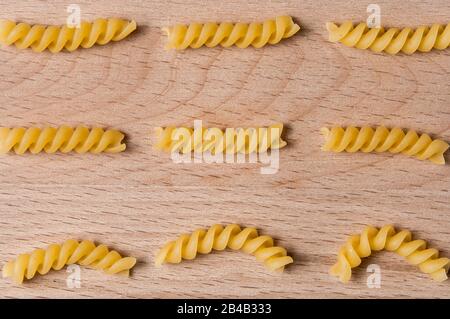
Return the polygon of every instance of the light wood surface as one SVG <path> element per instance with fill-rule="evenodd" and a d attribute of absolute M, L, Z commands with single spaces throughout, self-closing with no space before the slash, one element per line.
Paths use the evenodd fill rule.
<path fill-rule="evenodd" d="M 62 54 L 36 53 L 8 47 L 0 50 L 0 126 L 95 125 L 119 129 L 127 135 L 128 150 L 120 155 L 73 155 L 1 156 L 0 164 L 0 262 L 5 262 L 21 253 L 69 238 L 90 239 L 110 245 L 124 254 L 137 257 L 139 261 L 130 278 L 106 275 L 82 267 L 81 288 L 66 288 L 67 271 L 55 271 L 18 286 L 7 280 L 0 280 L 0 297 L 214 297 L 307 297 L 329 298 L 366 297 L 450 297 L 450 281 L 438 284 L 394 253 L 377 253 L 355 271 L 351 283 L 344 285 L 327 274 L 340 246 L 350 234 L 360 232 L 367 223 L 379 226 L 390 223 L 410 230 L 440 250 L 444 256 L 450 256 L 450 168 L 391 154 L 334 154 L 321 152 L 320 127 L 329 125 L 383 125 L 417 129 L 450 142 L 450 51 L 392 56 L 353 49 L 327 42 L 326 21 L 365 21 L 368 2 L 360 1 L 285 0 L 175 1 L 102 0 L 92 1 L 77 0 L 84 19 L 116 16 L 136 19 L 140 31 L 120 43 Z M 285 138 L 290 145 L 281 151 L 279 173 L 272 175 L 260 175 L 260 164 L 174 164 L 168 156 L 152 149 L 151 133 L 154 127 L 170 125 L 192 125 L 195 119 L 203 120 L 204 125 L 221 127 L 258 126 L 282 121 L 288 128 Z M 231 251 L 202 256 L 196 260 L 158 269 L 153 266 L 154 255 L 160 246 L 179 235 L 215 223 L 238 223 L 244 226 L 253 226 L 276 239 L 276 243 L 287 248 L 296 261 L 282 274 L 271 274 L 251 256 Z M 298 35 L 278 45 L 259 49 L 215 48 L 176 52 L 163 50 L 165 37 L 159 28 L 180 22 L 205 21 L 249 21 L 262 20 L 281 14 L 292 15 L 303 28 Z M 382 24 L 389 26 L 414 26 L 450 21 L 450 3 L 446 0 L 408 1 L 378 0 L 382 10 Z M 62 24 L 67 20 L 66 6 L 75 1 L 1 0 L 0 16 L 31 23 Z M 381 267 L 382 281 L 380 289 L 368 289 L 366 266 L 374 263 Z"/>

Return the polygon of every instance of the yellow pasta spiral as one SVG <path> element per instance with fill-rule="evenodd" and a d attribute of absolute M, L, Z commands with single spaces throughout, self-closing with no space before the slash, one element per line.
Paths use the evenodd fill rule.
<path fill-rule="evenodd" d="M 63 126 L 56 128 L 50 127 L 42 128 L 0 128 L 0 153 L 4 154 L 13 150 L 17 154 L 23 154 L 28 151 L 34 154 L 44 151 L 47 153 L 54 153 L 58 151 L 65 153 L 72 151 L 79 153 L 84 153 L 88 152 L 96 154 L 103 152 L 114 153 L 125 151 L 126 146 L 122 141 L 124 136 L 121 132 L 114 130 L 109 130 L 105 131 L 101 128 L 95 128 L 89 129 L 85 127 L 81 126 L 74 128 Z"/>
<path fill-rule="evenodd" d="M 259 128 L 233 129 L 229 128 L 224 131 L 218 128 L 204 128 L 195 130 L 191 128 L 182 127 L 176 128 L 177 127 L 156 128 L 156 134 L 158 139 L 155 148 L 169 152 L 179 152 L 185 154 L 193 151 L 198 153 L 209 152 L 213 154 L 224 153 L 231 154 L 242 153 L 246 154 L 260 152 L 265 152 L 271 149 L 280 149 L 288 144 L 281 138 L 284 124 L 278 123 L 265 128 L 261 127 Z"/>
<path fill-rule="evenodd" d="M 406 28 L 402 29 L 394 28 L 390 28 L 386 30 L 383 28 L 368 28 L 367 23 L 361 23 L 354 27 L 352 21 L 346 21 L 339 26 L 331 22 L 326 25 L 329 32 L 329 40 L 333 42 L 340 42 L 349 47 L 355 47 L 359 49 L 370 49 L 375 52 L 386 52 L 390 54 L 396 54 L 401 51 L 407 54 L 412 54 L 417 51 L 424 52 L 428 52 L 434 49 L 442 50 L 448 48 L 450 44 L 450 23 L 446 25 L 434 24 L 430 27 L 422 26 L 416 29 Z"/>
<path fill-rule="evenodd" d="M 103 245 L 96 246 L 92 241 L 85 240 L 81 242 L 70 239 L 61 244 L 54 244 L 50 245 L 45 249 L 38 249 L 29 254 L 21 254 L 16 259 L 5 264 L 3 268 L 3 278 L 10 277 L 16 282 L 20 284 L 26 279 L 31 279 L 38 273 L 42 275 L 47 274 L 51 269 L 56 270 L 60 270 L 66 265 L 77 264 L 101 270 L 108 274 L 119 274 L 129 275 L 129 270 L 136 264 L 136 259 L 132 257 L 122 257 L 117 251 L 109 250 L 107 246 Z"/>
<path fill-rule="evenodd" d="M 47 49 L 54 53 L 64 50 L 73 51 L 80 47 L 89 48 L 96 44 L 101 45 L 107 44 L 111 41 L 119 41 L 125 38 L 136 29 L 136 22 L 113 18 L 109 19 L 97 19 L 93 22 L 81 22 L 80 27 L 71 27 L 66 25 L 60 26 L 30 25 L 26 23 L 17 23 L 13 21 L 2 19 L 0 21 L 0 42 L 6 45 L 10 45 L 15 44 L 17 48 L 22 49 L 31 47 L 35 52 L 41 52 Z"/>
<path fill-rule="evenodd" d="M 228 47 L 235 45 L 240 48 L 246 48 L 251 45 L 256 48 L 260 48 L 268 44 L 278 44 L 282 39 L 291 37 L 300 30 L 300 27 L 294 23 L 292 17 L 288 16 L 280 16 L 273 19 L 264 21 L 263 23 L 222 23 L 218 24 L 214 23 L 204 23 L 206 24 L 195 23 L 184 25 L 180 24 L 167 28 L 162 29 L 167 33 L 168 41 L 165 49 L 172 49 L 183 50 L 189 47 L 194 48 L 198 48 L 204 45 L 208 47 L 214 47 L 220 45 L 224 47 Z"/>
<path fill-rule="evenodd" d="M 345 245 L 340 249 L 337 260 L 330 270 L 330 274 L 339 278 L 340 281 L 345 283 L 349 281 L 351 277 L 352 269 L 361 264 L 361 259 L 370 256 L 373 251 L 387 250 L 392 251 L 406 258 L 408 262 L 419 267 L 421 271 L 429 275 L 435 280 L 440 282 L 446 280 L 450 264 L 449 258 L 439 258 L 439 251 L 433 248 L 426 248 L 426 242 L 423 240 L 412 240 L 411 232 L 406 230 L 396 231 L 393 226 L 388 225 L 378 229 L 368 225 L 360 235 L 351 236 Z"/>
<path fill-rule="evenodd" d="M 346 128 L 338 127 L 333 127 L 331 130 L 327 128 L 322 128 L 322 133 L 325 138 L 325 143 L 322 148 L 324 151 L 343 152 L 355 152 L 359 151 L 366 152 L 383 152 L 400 153 L 417 158 L 421 160 L 428 160 L 436 164 L 445 164 L 444 153 L 449 147 L 447 143 L 438 139 L 434 140 L 427 134 L 418 135 L 415 131 L 410 130 L 405 134 L 402 129 L 398 128 L 388 129 L 382 126 L 377 127 L 375 130 L 369 127 L 358 128 L 350 126 Z"/>
<path fill-rule="evenodd" d="M 155 260 L 155 265 L 159 266 L 165 263 L 180 263 L 182 259 L 191 260 L 196 258 L 197 254 L 208 254 L 215 250 L 221 251 L 227 248 L 235 250 L 241 250 L 256 257 L 258 261 L 262 261 L 269 270 L 282 272 L 285 266 L 293 262 L 292 257 L 288 256 L 284 248 L 275 246 L 271 237 L 258 235 L 257 229 L 251 228 L 247 228 L 241 229 L 237 224 L 230 224 L 225 227 L 218 225 L 214 225 L 207 230 L 203 229 L 197 230 L 191 234 L 185 234 L 180 236 L 177 240 L 167 243 L 158 253 Z"/>

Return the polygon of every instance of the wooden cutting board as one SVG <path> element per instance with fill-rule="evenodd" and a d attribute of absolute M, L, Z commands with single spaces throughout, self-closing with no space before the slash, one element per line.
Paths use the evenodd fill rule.
<path fill-rule="evenodd" d="M 120 43 L 59 54 L 19 51 L 12 47 L 0 48 L 0 126 L 95 125 L 118 129 L 126 133 L 128 149 L 125 153 L 110 155 L 7 155 L 0 158 L 0 262 L 4 263 L 18 254 L 69 238 L 88 239 L 107 244 L 124 254 L 137 257 L 139 261 L 130 278 L 104 275 L 94 270 L 81 268 L 81 288 L 69 288 L 66 282 L 71 274 L 63 270 L 38 277 L 19 287 L 8 280 L 0 280 L 0 297 L 275 297 L 446 297 L 450 297 L 449 281 L 437 284 L 394 253 L 377 253 L 356 270 L 350 283 L 345 286 L 327 274 L 340 246 L 350 234 L 359 233 L 367 223 L 379 226 L 390 223 L 411 230 L 450 258 L 450 165 L 438 166 L 399 155 L 381 154 L 334 154 L 322 152 L 320 127 L 335 125 L 381 125 L 415 129 L 450 142 L 450 51 L 391 56 L 353 49 L 327 42 L 326 21 L 366 21 L 368 3 L 359 1 L 286 0 L 174 1 L 100 0 L 94 1 L 77 0 L 84 20 L 100 17 L 136 18 L 140 30 Z M 280 168 L 276 175 L 260 175 L 260 164 L 174 164 L 167 155 L 152 149 L 153 127 L 172 125 L 192 126 L 197 118 L 206 126 L 231 127 L 252 127 L 281 122 L 287 126 L 285 137 L 289 145 L 280 152 Z M 158 269 L 153 266 L 154 256 L 160 246 L 179 235 L 216 223 L 234 223 L 258 228 L 261 233 L 273 236 L 278 244 L 287 248 L 296 261 L 282 274 L 271 274 L 251 256 L 231 251 L 202 256 L 196 260 Z M 281 14 L 292 15 L 303 28 L 299 34 L 279 45 L 261 49 L 215 48 L 177 52 L 164 50 L 165 36 L 159 28 L 173 24 L 200 21 L 260 21 Z M 450 22 L 450 5 L 447 0 L 379 0 L 383 25 L 400 27 Z M 61 24 L 66 22 L 68 1 L 22 1 L 3 0 L 0 5 L 1 17 L 34 23 Z M 377 264 L 381 271 L 381 288 L 369 288 L 367 266 Z"/>

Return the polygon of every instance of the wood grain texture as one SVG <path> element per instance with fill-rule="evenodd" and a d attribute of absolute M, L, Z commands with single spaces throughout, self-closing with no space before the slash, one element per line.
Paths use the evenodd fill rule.
<path fill-rule="evenodd" d="M 7 280 L 0 280 L 0 297 L 256 297 L 317 297 L 321 298 L 374 297 L 450 297 L 450 281 L 438 284 L 392 253 L 377 253 L 355 271 L 351 283 L 343 286 L 327 273 L 334 261 L 339 247 L 351 233 L 360 232 L 366 224 L 381 225 L 389 223 L 409 229 L 441 250 L 444 256 L 450 256 L 450 167 L 434 165 L 399 155 L 381 154 L 334 154 L 321 152 L 322 139 L 318 130 L 325 125 L 385 125 L 415 129 L 450 142 L 450 51 L 391 56 L 353 49 L 327 42 L 326 21 L 365 20 L 367 3 L 363 1 L 284 0 L 176 1 L 101 0 L 97 1 L 77 0 L 84 19 L 115 16 L 137 19 L 139 31 L 124 41 L 107 46 L 59 54 L 18 51 L 13 47 L 0 49 L 0 126 L 95 125 L 118 129 L 126 133 L 128 148 L 125 153 L 105 156 L 75 155 L 2 156 L 0 162 L 0 262 L 5 262 L 20 253 L 71 237 L 105 243 L 125 254 L 138 257 L 139 262 L 130 278 L 104 275 L 82 268 L 81 289 L 66 288 L 66 271 L 53 272 L 18 286 Z M 151 133 L 154 127 L 170 125 L 192 125 L 194 119 L 201 119 L 205 125 L 224 127 L 267 125 L 278 121 L 289 126 L 285 137 L 290 145 L 280 152 L 280 171 L 274 175 L 261 175 L 257 164 L 173 164 L 168 156 L 151 149 Z M 262 233 L 274 236 L 278 244 L 286 247 L 296 260 L 282 275 L 269 273 L 253 257 L 237 252 L 224 252 L 201 257 L 194 261 L 157 269 L 153 265 L 154 255 L 160 246 L 179 235 L 215 223 L 237 223 L 258 228 Z M 279 14 L 291 14 L 303 28 L 298 35 L 277 45 L 259 49 L 218 48 L 167 52 L 163 49 L 165 38 L 159 27 L 181 22 L 222 20 L 243 21 L 263 20 Z M 379 0 L 384 26 L 405 26 L 449 22 L 450 3 L 446 0 Z M 0 9 L 2 17 L 33 23 L 60 24 L 65 23 L 67 5 L 75 1 L 1 0 Z M 381 266 L 382 288 L 368 289 L 366 266 L 372 262 Z"/>

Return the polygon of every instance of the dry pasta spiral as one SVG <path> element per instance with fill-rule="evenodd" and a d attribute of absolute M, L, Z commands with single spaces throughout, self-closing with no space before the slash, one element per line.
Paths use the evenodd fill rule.
<path fill-rule="evenodd" d="M 288 144 L 281 138 L 284 124 L 278 123 L 265 128 L 262 127 L 258 128 L 236 129 L 228 128 L 224 131 L 218 128 L 203 128 L 195 130 L 191 128 L 182 127 L 176 128 L 177 127 L 156 128 L 156 134 L 158 139 L 155 148 L 169 152 L 177 152 L 185 154 L 193 151 L 198 153 L 211 152 L 212 154 L 225 153 L 229 154 L 246 153 L 244 154 L 265 152 L 271 149 L 280 149 Z"/>
<path fill-rule="evenodd" d="M 387 250 L 392 251 L 406 258 L 408 262 L 419 267 L 421 271 L 429 275 L 435 280 L 440 282 L 446 280 L 450 262 L 448 258 L 439 257 L 439 251 L 433 248 L 426 248 L 427 243 L 423 240 L 412 240 L 411 232 L 406 230 L 396 231 L 393 226 L 388 225 L 378 229 L 368 225 L 360 235 L 351 236 L 345 245 L 341 247 L 338 256 L 337 261 L 330 270 L 330 274 L 339 277 L 340 281 L 345 283 L 349 281 L 352 273 L 352 269 L 361 264 L 361 259 L 370 256 L 373 251 Z"/>
<path fill-rule="evenodd" d="M 45 276 L 51 269 L 56 270 L 61 270 L 65 265 L 77 264 L 101 270 L 108 274 L 119 274 L 129 275 L 129 270 L 136 264 L 136 259 L 132 257 L 122 257 L 117 251 L 109 250 L 107 246 L 103 245 L 96 246 L 92 241 L 85 240 L 81 242 L 70 239 L 61 244 L 54 244 L 50 245 L 45 249 L 35 249 L 32 253 L 19 255 L 16 259 L 5 264 L 3 268 L 3 278 L 10 277 L 16 282 L 20 284 L 26 279 L 31 279 L 38 273 Z"/>
<path fill-rule="evenodd" d="M 180 24 L 167 28 L 162 29 L 167 33 L 168 41 L 165 49 L 173 49 L 182 50 L 188 48 L 198 48 L 204 45 L 208 47 L 214 47 L 220 45 L 224 47 L 228 47 L 235 45 L 240 48 L 246 48 L 251 45 L 256 48 L 260 48 L 268 44 L 278 44 L 282 39 L 291 37 L 300 30 L 299 25 L 295 24 L 290 16 L 280 16 L 271 20 L 267 20 L 262 23 L 222 23 L 218 24 L 214 23 L 204 23 L 206 24 L 195 23 L 184 25 Z"/>
<path fill-rule="evenodd" d="M 331 130 L 327 128 L 322 128 L 322 133 L 326 139 L 322 149 L 326 151 L 341 152 L 355 152 L 359 151 L 366 152 L 383 152 L 400 153 L 417 158 L 421 160 L 428 160 L 436 164 L 445 164 L 444 153 L 449 147 L 447 143 L 438 139 L 433 140 L 429 135 L 425 134 L 419 135 L 414 131 L 410 130 L 405 134 L 402 129 L 398 128 L 388 129 L 382 126 L 377 127 L 375 130 L 369 127 L 356 128 L 351 126 L 346 128 L 338 127 L 333 127 Z"/>
<path fill-rule="evenodd" d="M 434 24 L 430 27 L 422 26 L 416 29 L 406 28 L 402 29 L 394 28 L 390 28 L 386 30 L 383 28 L 368 28 L 367 23 L 360 23 L 354 27 L 352 22 L 346 21 L 339 26 L 333 23 L 327 23 L 326 26 L 329 32 L 329 40 L 333 42 L 340 42 L 349 47 L 355 47 L 359 49 L 370 49 L 375 52 L 386 52 L 390 54 L 396 54 L 401 51 L 407 54 L 412 54 L 417 51 L 424 52 L 428 52 L 434 49 L 442 50 L 448 48 L 450 44 L 450 23 L 446 25 Z"/>
<path fill-rule="evenodd" d="M 190 260 L 196 258 L 197 254 L 208 254 L 215 250 L 221 251 L 227 248 L 235 250 L 241 250 L 256 257 L 258 261 L 262 261 L 269 270 L 282 272 L 285 266 L 293 262 L 292 257 L 288 256 L 284 248 L 275 246 L 271 237 L 258 235 L 257 229 L 251 228 L 247 228 L 241 229 L 237 224 L 230 224 L 225 227 L 218 225 L 214 225 L 207 230 L 203 229 L 197 230 L 191 234 L 185 234 L 180 236 L 177 240 L 167 243 L 158 253 L 155 260 L 155 265 L 159 266 L 165 263 L 180 263 L 183 259 Z"/>
<path fill-rule="evenodd" d="M 125 151 L 126 146 L 122 141 L 124 136 L 121 132 L 114 130 L 109 130 L 105 131 L 101 128 L 95 128 L 89 129 L 85 127 L 81 126 L 74 128 L 64 126 L 56 128 L 50 127 L 42 128 L 0 128 L 0 153 L 4 154 L 11 151 L 21 155 L 28 151 L 34 154 L 44 151 L 47 153 L 54 153 L 58 151 L 65 153 L 72 151 L 79 153 L 84 153 L 88 152 L 96 154 L 103 152 L 114 153 Z"/>
<path fill-rule="evenodd" d="M 60 26 L 30 25 L 26 23 L 17 23 L 13 21 L 2 19 L 0 21 L 0 42 L 6 45 L 10 45 L 15 44 L 17 48 L 22 49 L 31 47 L 35 52 L 41 52 L 47 49 L 54 53 L 64 50 L 73 51 L 80 47 L 89 48 L 96 44 L 103 45 L 113 41 L 119 41 L 125 38 L 136 29 L 136 22 L 113 18 L 109 19 L 97 19 L 93 22 L 81 22 L 80 27 L 71 27 L 66 25 Z"/>

